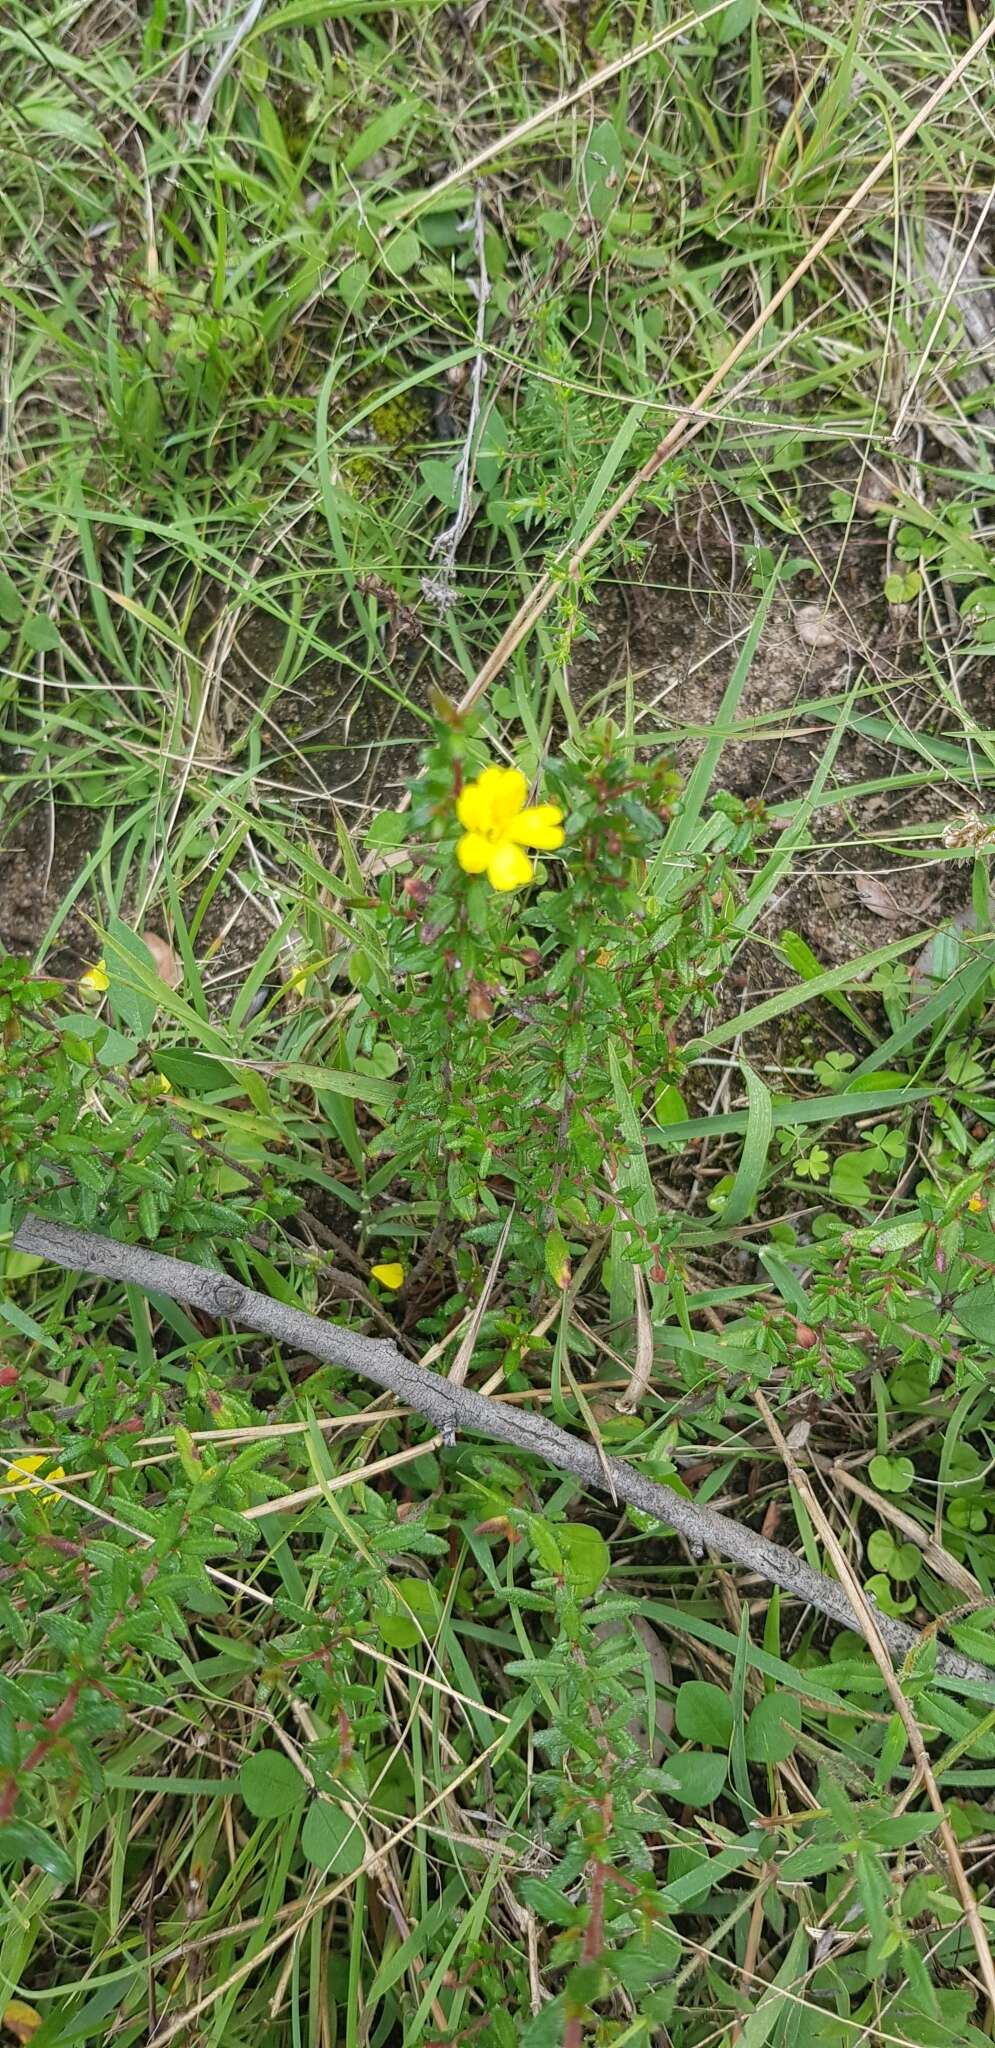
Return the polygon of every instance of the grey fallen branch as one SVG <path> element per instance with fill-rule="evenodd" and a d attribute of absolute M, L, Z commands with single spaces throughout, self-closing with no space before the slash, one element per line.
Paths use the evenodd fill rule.
<path fill-rule="evenodd" d="M 211 1317 L 225 1319 L 367 1379 L 428 1419 L 447 1443 L 463 1432 L 503 1443 L 577 1477 L 589 1487 L 641 1509 L 680 1534 L 698 1555 L 707 1550 L 728 1558 L 810 1606 L 840 1626 L 860 1633 L 843 1586 L 809 1566 L 801 1557 L 710 1508 L 699 1506 L 539 1415 L 511 1407 L 444 1378 L 405 1358 L 391 1342 L 367 1337 L 271 1299 L 216 1271 L 33 1215 L 29 1216 L 13 1238 L 16 1248 L 69 1270 L 118 1281 L 195 1307 Z M 984 1684 L 995 1695 L 995 1673 L 952 1648 L 938 1647 L 938 1669 L 948 1677 Z M 892 1654 L 902 1659 L 922 1643 L 916 1631 L 874 1609 L 880 1633 Z"/>

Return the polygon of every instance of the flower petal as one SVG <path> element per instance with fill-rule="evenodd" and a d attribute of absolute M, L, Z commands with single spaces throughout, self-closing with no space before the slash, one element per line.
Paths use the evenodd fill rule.
<path fill-rule="evenodd" d="M 528 783 L 520 770 L 492 765 L 482 771 L 477 780 L 466 785 L 457 800 L 457 818 L 466 830 L 497 836 L 508 821 L 524 808 L 528 792 Z"/>
<path fill-rule="evenodd" d="M 101 958 L 84 972 L 79 978 L 79 987 L 85 991 L 102 994 L 109 989 L 109 981 L 105 961 Z"/>
<path fill-rule="evenodd" d="M 488 807 L 481 793 L 479 781 L 474 781 L 464 786 L 457 799 L 456 806 L 457 819 L 467 832 L 477 833 L 486 829 L 489 817 Z"/>
<path fill-rule="evenodd" d="M 504 838 L 490 850 L 490 858 L 487 870 L 488 880 L 495 891 L 506 892 L 525 886 L 533 879 L 533 865 L 521 848 L 509 838 Z"/>
<path fill-rule="evenodd" d="M 6 1474 L 7 1483 L 0 1487 L 0 1495 L 11 1495 L 20 1491 L 41 1492 L 47 1491 L 45 1479 L 35 1477 L 49 1461 L 45 1454 L 28 1454 L 11 1462 Z M 46 1477 L 56 1484 L 65 1478 L 64 1469 L 57 1464 Z"/>
<path fill-rule="evenodd" d="M 562 846 L 565 834 L 562 828 L 563 810 L 555 804 L 544 804 L 525 809 L 508 824 L 507 836 L 519 845 L 552 852 Z"/>
<path fill-rule="evenodd" d="M 371 1270 L 372 1277 L 389 1290 L 396 1291 L 403 1285 L 405 1274 L 404 1266 L 398 1261 L 372 1265 Z"/>
<path fill-rule="evenodd" d="M 515 768 L 485 770 L 486 775 L 494 778 L 489 787 L 489 799 L 491 803 L 495 829 L 500 830 L 525 807 L 528 795 L 528 783 L 524 774 Z"/>
<path fill-rule="evenodd" d="M 458 842 L 456 850 L 459 865 L 469 874 L 480 874 L 486 871 L 493 852 L 492 842 L 476 830 L 466 833 Z"/>

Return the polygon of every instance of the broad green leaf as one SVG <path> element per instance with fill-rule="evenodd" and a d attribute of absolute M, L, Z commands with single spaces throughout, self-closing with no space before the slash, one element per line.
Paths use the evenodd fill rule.
<path fill-rule="evenodd" d="M 365 844 L 372 849 L 393 849 L 404 844 L 410 831 L 410 820 L 407 815 L 395 810 L 384 810 L 377 813 L 365 834 Z"/>
<path fill-rule="evenodd" d="M 418 101 L 405 94 L 372 118 L 360 131 L 343 156 L 343 166 L 347 172 L 353 172 L 386 147 L 405 131 L 413 129 L 418 117 Z"/>
<path fill-rule="evenodd" d="M 868 1561 L 876 1572 L 887 1571 L 895 1555 L 895 1545 L 893 1537 L 887 1530 L 880 1528 L 873 1531 L 868 1539 L 867 1550 Z"/>
<path fill-rule="evenodd" d="M 152 954 L 141 938 L 118 918 L 112 918 L 107 927 L 105 954 L 112 1006 L 127 1030 L 141 1041 L 147 1038 L 155 1021 L 158 1006 L 155 996 L 148 991 L 149 979 L 158 980 Z M 129 969 L 140 969 L 140 982 Z"/>
<path fill-rule="evenodd" d="M 569 1247 L 561 1231 L 555 1228 L 547 1233 L 545 1241 L 545 1264 L 547 1273 L 554 1286 L 561 1291 L 568 1287 L 571 1275 L 571 1267 Z"/>
<path fill-rule="evenodd" d="M 715 1751 L 687 1751 L 666 1757 L 662 1767 L 676 1786 L 676 1796 L 685 1804 L 694 1807 L 710 1805 L 720 1794 L 726 1781 L 728 1759 L 725 1754 Z"/>
<path fill-rule="evenodd" d="M 336 288 L 346 307 L 347 313 L 356 314 L 360 312 L 368 292 L 370 281 L 370 267 L 363 257 L 357 256 L 343 268 L 336 281 Z"/>
<path fill-rule="evenodd" d="M 911 1460 L 905 1456 L 890 1456 L 886 1454 L 878 1454 L 869 1463 L 869 1477 L 874 1488 L 887 1493 L 903 1493 L 908 1491 L 914 1482 L 915 1470 Z"/>
<path fill-rule="evenodd" d="M 315 1799 L 309 1808 L 301 1832 L 301 1849 L 310 1862 L 329 1875 L 349 1876 L 359 1869 L 363 1861 L 366 1847 L 361 1826 L 338 1805 L 325 1799 Z"/>
<path fill-rule="evenodd" d="M 172 1085 L 184 1094 L 198 1094 L 221 1091 L 239 1092 L 240 1084 L 236 1076 L 223 1064 L 212 1056 L 185 1048 L 171 1048 L 167 1050 L 157 1050 L 154 1057 L 156 1067 Z"/>
<path fill-rule="evenodd" d="M 706 1744 L 713 1748 L 727 1750 L 733 1734 L 733 1710 L 729 1694 L 717 1685 L 706 1681 L 691 1680 L 682 1684 L 677 1691 L 675 1713 L 677 1730 L 684 1739 Z M 666 1769 L 672 1768 L 669 1760 Z"/>
<path fill-rule="evenodd" d="M 392 237 L 383 248 L 381 260 L 385 269 L 395 275 L 403 274 L 415 267 L 421 259 L 422 245 L 419 236 L 412 230 L 405 230 Z"/>
<path fill-rule="evenodd" d="M 584 208 L 596 222 L 603 223 L 619 204 L 625 182 L 625 161 L 622 146 L 614 123 L 603 119 L 595 127 L 585 148 L 578 182 Z"/>
<path fill-rule="evenodd" d="M 524 2024 L 519 2036 L 520 2048 L 562 2048 L 565 2027 L 567 2023 L 564 1995 L 562 1993 L 542 2006 L 534 2016 Z"/>
<path fill-rule="evenodd" d="M 289 1757 L 282 1750 L 265 1749 L 254 1753 L 243 1762 L 237 1779 L 238 1789 L 250 1811 L 257 1819 L 278 1819 L 293 1813 L 304 1803 L 308 1789 L 306 1781 Z"/>
<path fill-rule="evenodd" d="M 614 1977 L 638 1999 L 677 1969 L 682 1956 L 682 1942 L 671 1930 L 657 1924 L 635 1935 L 611 1956 L 611 1965 Z"/>
<path fill-rule="evenodd" d="M 564 1574 L 568 1587 L 576 1598 L 582 1600 L 590 1598 L 604 1581 L 611 1564 L 610 1550 L 603 1537 L 597 1529 L 582 1523 L 557 1524 L 556 1536 L 564 1561 Z"/>
<path fill-rule="evenodd" d="M 748 1761 L 756 1763 L 776 1763 L 785 1761 L 792 1753 L 801 1730 L 801 1712 L 798 1700 L 791 1694 L 771 1693 L 764 1696 L 750 1714 L 746 1730 L 746 1750 Z"/>
<path fill-rule="evenodd" d="M 401 1604 L 395 1612 L 379 1612 L 376 1618 L 382 1639 L 392 1647 L 400 1649 L 412 1648 L 426 1636 L 432 1634 L 438 1623 L 440 1610 L 438 1597 L 430 1581 L 411 1575 L 393 1579 L 392 1586 Z"/>
<path fill-rule="evenodd" d="M 955 1297 L 953 1304 L 954 1314 L 962 1329 L 989 1350 L 995 1351 L 995 1282 L 987 1281 L 980 1286 Z"/>
<path fill-rule="evenodd" d="M 729 0 L 729 4 L 718 18 L 715 39 L 720 47 L 737 39 L 746 32 L 756 18 L 759 0 Z"/>

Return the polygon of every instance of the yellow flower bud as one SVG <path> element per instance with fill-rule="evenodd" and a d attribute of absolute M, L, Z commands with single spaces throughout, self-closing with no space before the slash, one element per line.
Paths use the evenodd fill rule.
<path fill-rule="evenodd" d="M 372 1265 L 371 1276 L 384 1287 L 391 1291 L 396 1291 L 404 1284 L 405 1270 L 401 1262 L 396 1261 Z"/>

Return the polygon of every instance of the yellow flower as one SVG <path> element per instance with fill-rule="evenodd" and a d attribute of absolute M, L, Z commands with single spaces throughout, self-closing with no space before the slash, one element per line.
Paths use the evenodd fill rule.
<path fill-rule="evenodd" d="M 969 1198 L 967 1206 L 970 1212 L 976 1214 L 981 1213 L 986 1207 L 986 1202 L 981 1192 L 975 1191 Z"/>
<path fill-rule="evenodd" d="M 405 1269 L 399 1261 L 372 1265 L 371 1276 L 386 1288 L 392 1291 L 398 1290 L 403 1284 L 405 1276 Z"/>
<path fill-rule="evenodd" d="M 106 969 L 106 962 L 102 957 L 80 976 L 78 986 L 86 992 L 101 994 L 105 993 L 109 987 L 109 979 Z"/>
<path fill-rule="evenodd" d="M 504 893 L 524 886 L 533 879 L 534 865 L 523 849 L 527 847 L 543 851 L 554 851 L 563 845 L 562 810 L 554 803 L 525 807 L 529 788 L 525 777 L 518 769 L 490 766 L 463 789 L 456 803 L 457 817 L 465 831 L 456 848 L 459 864 L 469 875 L 486 874 L 491 887 Z"/>
<path fill-rule="evenodd" d="M 6 1469 L 6 1484 L 0 1486 L 0 1494 L 5 1496 L 24 1491 L 36 1493 L 50 1491 L 46 1484 L 46 1479 L 36 1477 L 49 1462 L 47 1456 L 40 1454 L 28 1454 L 13 1461 Z M 62 1466 L 56 1466 L 45 1477 L 55 1483 L 62 1481 L 66 1475 Z"/>

